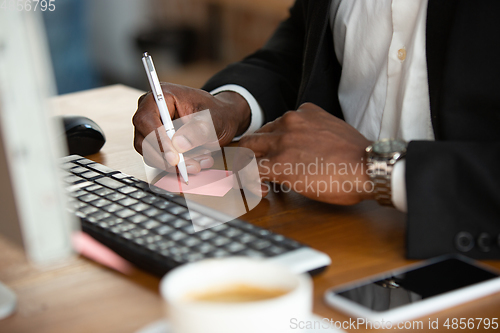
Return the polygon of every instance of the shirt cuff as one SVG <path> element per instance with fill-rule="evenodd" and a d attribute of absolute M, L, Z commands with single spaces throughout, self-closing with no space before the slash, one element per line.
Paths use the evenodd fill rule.
<path fill-rule="evenodd" d="M 232 84 L 228 84 L 215 89 L 210 92 L 214 96 L 219 93 L 227 91 L 236 92 L 246 100 L 250 108 L 251 112 L 251 121 L 249 126 L 247 130 L 243 134 L 239 136 L 234 138 L 233 141 L 238 141 L 242 136 L 253 133 L 257 130 L 263 125 L 264 121 L 264 115 L 262 110 L 256 99 L 253 96 L 248 90 L 238 85 Z"/>
<path fill-rule="evenodd" d="M 407 211 L 407 198 L 405 177 L 406 163 L 405 159 L 400 159 L 402 160 L 397 161 L 393 168 L 391 182 L 392 201 L 396 209 L 406 213 Z"/>

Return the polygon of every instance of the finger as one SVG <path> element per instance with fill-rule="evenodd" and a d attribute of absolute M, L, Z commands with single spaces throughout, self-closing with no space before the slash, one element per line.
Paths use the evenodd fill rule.
<path fill-rule="evenodd" d="M 239 142 L 239 146 L 250 149 L 254 152 L 256 157 L 260 157 L 271 154 L 276 148 L 277 144 L 277 135 L 273 134 L 263 133 L 254 133 L 254 134 L 242 137 Z"/>
<path fill-rule="evenodd" d="M 189 174 L 196 174 L 200 172 L 202 168 L 199 161 L 195 160 L 196 159 L 185 158 L 186 169 Z"/>
<path fill-rule="evenodd" d="M 144 161 L 147 165 L 169 172 L 175 172 L 175 167 L 171 166 L 164 158 L 162 152 L 155 148 L 153 143 L 153 146 L 148 140 L 144 140 L 142 144 L 142 148 Z"/>
<path fill-rule="evenodd" d="M 158 108 L 154 99 L 151 93 L 143 94 L 139 99 L 138 108 L 136 112 L 133 117 L 133 124 L 137 131 L 145 137 L 156 129 L 162 125 Z"/>
<path fill-rule="evenodd" d="M 143 151 L 143 157 L 146 152 L 159 154 L 161 156 L 171 165 L 174 166 L 178 164 L 179 160 L 179 155 L 172 146 L 171 142 L 163 126 L 158 127 L 160 128 L 154 130 L 145 137 L 142 144 L 142 149 L 144 150 L 145 144 L 146 141 L 151 147 L 153 149 L 151 150 Z M 148 160 L 154 160 L 156 157 L 147 157 Z"/>
<path fill-rule="evenodd" d="M 160 145 L 160 150 L 164 153 L 164 157 L 168 162 L 168 163 L 172 165 L 176 165 L 179 163 L 180 159 L 179 154 L 173 146 L 171 140 L 168 136 L 163 126 L 162 126 L 156 130 L 157 139 Z"/>
<path fill-rule="evenodd" d="M 278 119 L 275 120 L 267 123 L 257 130 L 255 133 L 269 133 L 275 131 L 278 125 Z"/>
<path fill-rule="evenodd" d="M 179 152 L 183 153 L 197 147 L 213 143 L 218 141 L 217 135 L 211 119 L 209 112 L 201 112 L 183 118 L 183 120 L 187 120 L 185 124 L 177 130 L 172 140 L 174 148 Z"/>
<path fill-rule="evenodd" d="M 214 163 L 214 159 L 213 158 L 210 154 L 205 154 L 207 155 L 200 155 L 193 157 L 193 160 L 197 161 L 200 165 L 201 169 L 207 169 L 213 167 Z"/>

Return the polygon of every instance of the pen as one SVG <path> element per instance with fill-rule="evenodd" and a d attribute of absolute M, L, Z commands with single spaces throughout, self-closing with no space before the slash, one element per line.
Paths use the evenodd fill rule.
<path fill-rule="evenodd" d="M 171 119 L 169 111 L 164 98 L 162 89 L 151 57 L 146 51 L 143 55 L 142 60 L 151 88 L 154 97 L 158 107 L 161 118 L 167 134 L 171 140 L 174 134 L 175 134 L 175 130 Z M 177 166 L 181 175 L 184 180 L 187 185 L 188 183 L 188 178 L 186 166 L 184 158 L 182 153 L 179 153 L 179 162 Z"/>

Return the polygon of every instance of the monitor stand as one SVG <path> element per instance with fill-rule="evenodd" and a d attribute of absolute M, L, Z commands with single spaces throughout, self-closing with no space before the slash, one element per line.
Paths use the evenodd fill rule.
<path fill-rule="evenodd" d="M 5 318 L 11 315 L 15 310 L 17 302 L 17 298 L 13 291 L 0 282 L 0 320 Z"/>

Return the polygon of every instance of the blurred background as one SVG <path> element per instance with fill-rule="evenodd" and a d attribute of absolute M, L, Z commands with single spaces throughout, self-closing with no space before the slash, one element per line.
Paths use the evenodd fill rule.
<path fill-rule="evenodd" d="M 282 19 L 287 17 L 289 8 L 295 0 L 56 0 L 56 11 L 44 11 L 44 19 L 57 83 L 58 93 L 63 94 L 118 83 L 144 90 L 149 90 L 146 76 L 141 61 L 142 54 L 146 51 L 152 55 L 161 81 L 167 81 L 199 88 L 214 74 L 228 64 L 241 59 L 263 45 Z"/>

